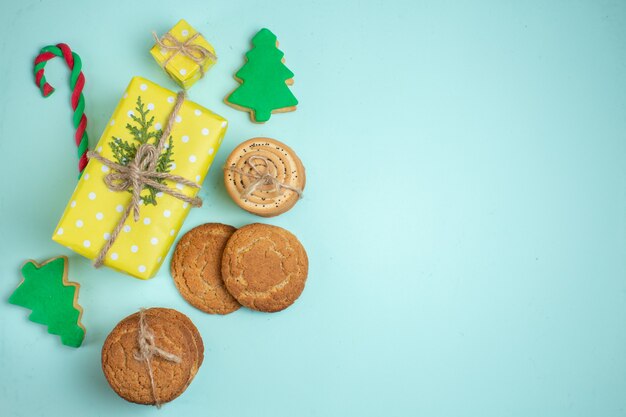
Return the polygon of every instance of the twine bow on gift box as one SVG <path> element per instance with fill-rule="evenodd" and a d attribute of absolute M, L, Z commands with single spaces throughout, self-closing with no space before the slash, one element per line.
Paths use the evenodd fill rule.
<path fill-rule="evenodd" d="M 156 172 L 157 164 L 159 156 L 163 150 L 171 132 L 176 117 L 185 99 L 185 92 L 178 92 L 175 105 L 160 138 L 156 145 L 145 143 L 138 148 L 133 160 L 126 165 L 121 165 L 102 156 L 98 152 L 89 151 L 88 157 L 97 160 L 111 169 L 110 173 L 105 176 L 104 181 L 108 188 L 113 191 L 120 192 L 132 190 L 132 197 L 117 225 L 111 233 L 110 237 L 99 253 L 93 265 L 97 268 L 102 265 L 106 256 L 122 229 L 126 220 L 132 211 L 134 215 L 135 222 L 139 220 L 141 199 L 141 191 L 148 186 L 188 203 L 195 207 L 199 207 L 203 204 L 200 198 L 187 196 L 158 181 L 163 180 L 174 182 L 193 188 L 200 188 L 198 184 L 183 177 L 165 172 Z"/>
<path fill-rule="evenodd" d="M 281 189 L 286 189 L 295 192 L 300 199 L 302 196 L 303 190 L 285 183 L 279 181 L 276 175 L 272 175 L 269 169 L 271 160 L 264 156 L 258 155 L 252 155 L 246 161 L 252 170 L 252 173 L 246 172 L 234 166 L 225 167 L 224 169 L 237 173 L 243 176 L 246 176 L 254 180 L 244 189 L 239 196 L 243 199 L 247 198 L 254 193 L 259 186 L 266 185 L 273 185 L 276 194 L 280 194 Z M 255 161 L 256 160 L 263 161 L 265 169 L 261 170 Z"/>
<path fill-rule="evenodd" d="M 139 326 L 137 339 L 139 350 L 135 353 L 134 358 L 138 361 L 142 361 L 146 363 L 146 367 L 148 371 L 153 399 L 157 408 L 160 408 L 161 404 L 157 396 L 152 365 L 152 358 L 158 356 L 168 361 L 176 363 L 181 363 L 181 358 L 180 357 L 164 350 L 158 347 L 155 342 L 155 337 L 153 332 L 146 322 L 145 313 L 145 309 L 141 307 L 139 314 Z"/>
<path fill-rule="evenodd" d="M 173 52 L 166 59 L 161 66 L 165 68 L 173 57 L 179 54 L 187 57 L 196 63 L 199 67 L 200 73 L 203 78 L 204 74 L 203 64 L 208 58 L 216 62 L 217 58 L 216 55 L 201 45 L 193 44 L 193 41 L 200 36 L 200 33 L 196 33 L 183 42 L 178 40 L 168 32 L 164 34 L 161 39 L 154 31 L 153 36 L 157 45 L 164 50 Z"/>

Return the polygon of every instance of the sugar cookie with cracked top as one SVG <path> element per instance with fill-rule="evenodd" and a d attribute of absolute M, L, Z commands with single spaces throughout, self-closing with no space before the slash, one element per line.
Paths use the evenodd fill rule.
<path fill-rule="evenodd" d="M 254 223 L 238 229 L 228 241 L 222 259 L 222 277 L 229 292 L 243 305 L 255 310 L 267 312 L 276 312 L 291 306 L 301 294 L 305 286 L 308 272 L 308 258 L 305 250 L 297 238 L 290 232 L 280 227 L 264 224 Z"/>
<path fill-rule="evenodd" d="M 227 192 L 236 204 L 245 210 L 263 217 L 271 217 L 284 213 L 293 207 L 301 197 L 306 183 L 305 169 L 300 159 L 292 149 L 283 143 L 275 139 L 264 137 L 257 137 L 245 141 L 236 147 L 227 158 L 224 169 L 224 181 Z"/>
<path fill-rule="evenodd" d="M 150 359 L 150 365 L 153 374 L 154 390 L 150 378 L 150 374 L 147 362 L 139 356 L 140 316 L 141 312 L 130 315 L 121 321 L 110 333 L 104 343 L 101 356 L 103 372 L 111 388 L 121 397 L 131 402 L 149 405 L 158 405 L 171 401 L 183 393 L 194 377 L 203 359 L 203 345 L 199 333 L 191 321 L 181 313 L 174 310 L 162 308 L 151 308 L 143 311 L 145 323 L 148 329 L 147 333 L 153 335 L 154 347 L 170 355 L 175 355 L 177 360 L 167 360 L 160 354 L 154 354 Z"/>
<path fill-rule="evenodd" d="M 208 223 L 194 228 L 185 234 L 179 241 L 173 255 L 171 265 L 171 273 L 175 284 L 184 299 L 196 308 L 211 314 L 228 314 L 239 309 L 240 305 L 236 300 L 226 289 L 221 276 L 221 263 L 223 250 L 228 240 L 237 229 L 231 226 L 217 223 Z"/>
<path fill-rule="evenodd" d="M 192 337 L 198 357 L 197 366 L 199 368 L 203 361 L 204 357 L 204 346 L 203 341 L 200 334 L 198 330 L 189 317 L 182 313 L 176 310 L 172 309 L 163 308 L 159 308 L 159 313 L 170 320 L 177 322 L 181 324 L 188 330 Z"/>

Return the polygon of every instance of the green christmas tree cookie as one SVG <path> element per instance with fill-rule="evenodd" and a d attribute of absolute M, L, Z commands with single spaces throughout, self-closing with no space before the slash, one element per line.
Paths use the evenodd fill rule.
<path fill-rule="evenodd" d="M 297 100 L 290 90 L 288 86 L 293 84 L 293 74 L 284 64 L 283 52 L 279 50 L 276 36 L 269 29 L 262 29 L 252 39 L 253 48 L 246 55 L 247 63 L 235 74 L 235 79 L 242 84 L 224 99 L 225 103 L 237 109 L 250 112 L 252 121 L 259 123 L 268 121 L 272 113 L 287 112 L 296 110 Z"/>
<path fill-rule="evenodd" d="M 31 321 L 48 326 L 48 333 L 59 335 L 63 344 L 73 347 L 80 347 L 85 335 L 85 327 L 79 322 L 82 314 L 82 309 L 77 303 L 79 284 L 67 281 L 68 259 L 65 255 L 46 261 L 41 265 L 29 259 L 22 268 L 23 280 L 9 298 L 9 303 L 30 309 L 32 312 L 29 317 Z"/>

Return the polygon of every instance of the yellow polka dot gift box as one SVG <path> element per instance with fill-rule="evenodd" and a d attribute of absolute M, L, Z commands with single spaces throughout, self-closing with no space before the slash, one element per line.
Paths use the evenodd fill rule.
<path fill-rule="evenodd" d="M 159 269 L 191 207 L 226 132 L 227 123 L 225 119 L 171 91 L 140 77 L 135 77 L 131 81 L 101 137 L 54 232 L 53 240 L 88 258 L 141 279 L 152 278 Z M 143 180 L 141 191 L 135 198 L 132 185 Z M 141 170 L 151 163 L 154 174 L 148 177 Z M 138 157 L 156 149 L 161 144 L 163 149 L 146 158 Z M 134 210 L 132 201 L 138 202 Z"/>
<path fill-rule="evenodd" d="M 185 89 L 189 88 L 205 74 L 218 60 L 213 46 L 207 42 L 205 38 L 184 20 L 180 20 L 171 30 L 160 37 L 156 37 L 156 42 L 150 52 L 156 61 L 176 83 Z"/>

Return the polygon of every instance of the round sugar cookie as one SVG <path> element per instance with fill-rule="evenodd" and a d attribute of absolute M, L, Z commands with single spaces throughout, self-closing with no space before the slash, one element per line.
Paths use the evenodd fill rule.
<path fill-rule="evenodd" d="M 154 354 L 150 359 L 154 385 L 153 389 L 147 362 L 139 356 L 140 313 L 132 314 L 121 321 L 110 333 L 104 343 L 101 355 L 103 372 L 111 388 L 121 397 L 128 401 L 140 404 L 157 405 L 171 401 L 183 393 L 194 377 L 203 359 L 203 344 L 199 333 L 191 321 L 181 313 L 174 310 L 162 308 L 151 308 L 143 311 L 145 323 L 149 332 L 154 338 L 154 346 L 162 351 L 177 356 L 179 361 L 165 359 L 159 354 Z"/>
<path fill-rule="evenodd" d="M 192 336 L 198 358 L 195 373 L 192 369 L 193 377 L 202 363 L 204 358 L 204 345 L 200 333 L 189 317 L 178 311 L 173 309 L 159 308 L 159 313 L 170 320 L 181 324 L 187 329 Z"/>
<path fill-rule="evenodd" d="M 221 276 L 221 268 L 222 254 L 228 240 L 237 229 L 231 226 L 217 223 L 209 223 L 197 227 L 186 233 L 179 241 L 173 255 L 171 265 L 171 273 L 175 284 L 182 296 L 194 307 L 211 314 L 228 314 L 238 309 L 240 305 L 232 295 L 227 291 Z"/>
<path fill-rule="evenodd" d="M 233 150 L 226 161 L 224 169 L 224 179 L 226 190 L 238 206 L 254 214 L 265 217 L 272 217 L 283 213 L 292 208 L 300 198 L 306 182 L 304 165 L 294 151 L 286 145 L 274 139 L 262 137 L 250 139 L 242 143 Z"/>
<path fill-rule="evenodd" d="M 222 277 L 229 292 L 243 305 L 255 310 L 267 312 L 274 312 L 282 310 L 290 306 L 301 294 L 305 286 L 308 272 L 308 258 L 305 250 L 297 238 L 291 232 L 276 226 L 256 223 L 245 226 L 236 231 L 228 241 L 222 259 Z"/>

